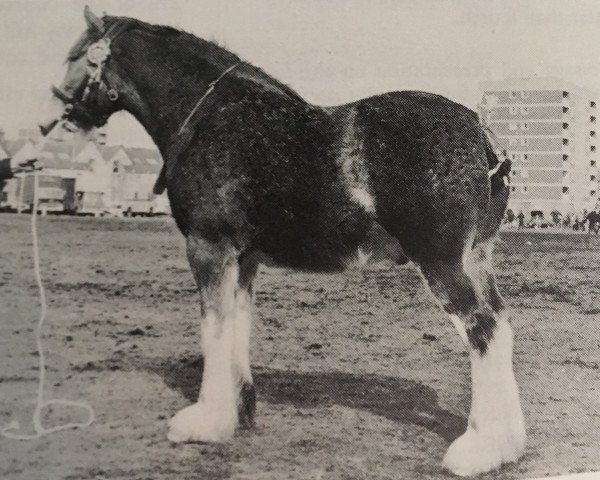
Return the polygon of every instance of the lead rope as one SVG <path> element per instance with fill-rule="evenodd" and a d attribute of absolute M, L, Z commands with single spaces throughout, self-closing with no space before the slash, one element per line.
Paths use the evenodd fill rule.
<path fill-rule="evenodd" d="M 94 410 L 87 403 L 62 399 L 45 400 L 44 395 L 45 378 L 46 370 L 45 359 L 42 342 L 42 329 L 45 322 L 47 311 L 46 295 L 41 276 L 37 225 L 37 211 L 39 200 L 39 179 L 38 172 L 34 172 L 34 193 L 31 222 L 31 231 L 33 242 L 33 260 L 34 272 L 39 292 L 41 308 L 35 336 L 39 362 L 39 378 L 37 391 L 36 406 L 32 418 L 35 434 L 19 434 L 13 432 L 20 429 L 19 421 L 12 421 L 0 430 L 0 434 L 6 438 L 16 440 L 33 440 L 48 434 L 68 429 L 86 427 L 92 424 L 95 418 Z M 88 413 L 88 419 L 83 422 L 72 422 L 46 429 L 42 424 L 41 414 L 44 409 L 53 405 L 60 405 L 85 409 Z M 48 139 L 44 139 L 38 148 L 38 155 L 41 151 Z"/>

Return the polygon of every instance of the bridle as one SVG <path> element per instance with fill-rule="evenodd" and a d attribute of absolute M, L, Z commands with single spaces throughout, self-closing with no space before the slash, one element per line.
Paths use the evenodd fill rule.
<path fill-rule="evenodd" d="M 51 88 L 53 95 L 66 105 L 59 121 L 63 122 L 64 127 L 71 131 L 77 131 L 78 127 L 73 123 L 72 119 L 80 119 L 94 125 L 96 116 L 89 111 L 93 93 L 96 93 L 95 104 L 100 106 L 107 101 L 114 104 L 119 98 L 119 94 L 116 89 L 110 87 L 104 73 L 105 65 L 111 54 L 110 45 L 112 41 L 108 38 L 103 38 L 89 46 L 86 53 L 87 63 L 87 80 L 84 86 L 77 89 L 76 94 L 72 96 L 60 88 L 53 85 Z M 102 120 L 107 120 L 110 114 L 105 116 Z M 102 100 L 101 92 L 106 97 Z"/>
<path fill-rule="evenodd" d="M 64 128 L 75 133 L 80 128 L 72 121 L 77 119 L 82 120 L 91 125 L 96 124 L 98 115 L 90 112 L 90 98 L 95 91 L 96 95 L 95 104 L 100 107 L 103 101 L 99 93 L 103 92 L 108 102 L 113 103 L 117 102 L 120 96 L 117 90 L 109 85 L 104 72 L 106 64 L 111 54 L 111 39 L 106 36 L 88 46 L 86 54 L 87 62 L 87 82 L 78 88 L 74 96 L 53 85 L 51 88 L 52 94 L 66 105 L 61 116 L 57 119 L 55 124 L 61 122 Z M 204 101 L 215 88 L 221 79 L 243 63 L 239 62 L 228 68 L 209 84 L 207 89 L 195 105 L 180 127 L 178 135 L 182 134 L 190 121 Z M 111 113 L 101 115 L 101 123 L 105 123 Z M 126 31 L 128 27 L 126 26 L 116 33 L 115 37 Z M 104 99 L 105 106 L 108 103 Z M 78 91 L 82 94 L 77 96 Z"/>

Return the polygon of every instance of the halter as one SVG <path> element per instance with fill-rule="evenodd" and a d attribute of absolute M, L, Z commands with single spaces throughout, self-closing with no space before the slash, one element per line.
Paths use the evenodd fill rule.
<path fill-rule="evenodd" d="M 66 105 L 62 115 L 61 120 L 66 120 L 65 127 L 73 131 L 79 129 L 70 120 L 74 114 L 92 121 L 93 118 L 85 104 L 90 96 L 94 86 L 96 86 L 98 92 L 102 91 L 106 92 L 106 96 L 110 102 L 116 102 L 119 97 L 118 92 L 109 86 L 103 73 L 107 61 L 111 54 L 110 46 L 111 40 L 108 38 L 103 38 L 89 46 L 86 53 L 88 79 L 80 98 L 72 96 L 55 86 L 51 87 L 52 93 Z M 96 102 L 99 103 L 99 97 Z"/>

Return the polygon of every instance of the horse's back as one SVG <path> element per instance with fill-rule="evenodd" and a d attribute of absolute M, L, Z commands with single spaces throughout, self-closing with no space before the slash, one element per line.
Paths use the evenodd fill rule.
<path fill-rule="evenodd" d="M 421 92 L 404 91 L 386 93 L 332 109 L 331 114 L 335 117 L 352 121 L 355 135 L 360 139 L 361 153 L 369 175 L 369 184 L 375 199 L 377 218 L 387 230 L 399 239 L 407 253 L 414 258 L 425 258 L 432 255 L 454 257 L 462 254 L 466 240 L 483 240 L 495 235 L 506 205 L 505 195 L 492 201 L 488 174 L 491 148 L 475 113 L 463 106 L 438 95 Z"/>

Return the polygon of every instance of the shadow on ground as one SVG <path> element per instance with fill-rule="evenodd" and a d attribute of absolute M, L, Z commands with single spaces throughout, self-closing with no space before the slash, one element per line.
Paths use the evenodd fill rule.
<path fill-rule="evenodd" d="M 253 372 L 258 395 L 258 400 L 274 404 L 290 404 L 300 408 L 311 408 L 337 405 L 366 411 L 400 423 L 422 426 L 450 442 L 464 432 L 467 424 L 467 419 L 439 407 L 437 393 L 430 387 L 414 381 L 398 378 L 373 375 L 359 375 L 342 372 L 319 372 L 305 373 L 256 367 Z M 203 361 L 201 357 L 191 358 L 183 357 L 179 359 L 157 359 L 146 363 L 142 362 L 134 367 L 152 372 L 162 377 L 168 387 L 180 392 L 191 402 L 196 401 L 201 380 Z"/>

